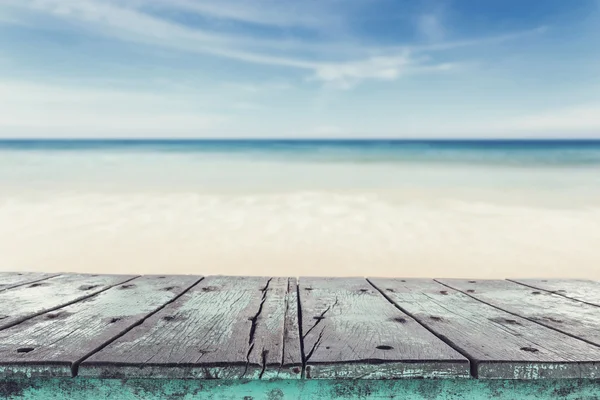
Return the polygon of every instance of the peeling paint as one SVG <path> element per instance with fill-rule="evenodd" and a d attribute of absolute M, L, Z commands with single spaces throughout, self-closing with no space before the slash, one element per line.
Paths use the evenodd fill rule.
<path fill-rule="evenodd" d="M 66 399 L 89 400 L 113 399 L 126 400 L 147 400 L 170 399 L 184 400 L 201 399 L 242 399 L 263 400 L 306 399 L 383 399 L 432 400 L 493 399 L 502 400 L 514 399 L 525 400 L 554 399 L 574 400 L 600 399 L 600 382 L 592 380 L 549 380 L 527 381 L 501 380 L 451 379 L 354 380 L 279 380 L 275 381 L 253 380 L 214 380 L 108 379 L 55 378 L 48 379 L 0 380 L 0 398 L 13 400 L 59 400 Z"/>

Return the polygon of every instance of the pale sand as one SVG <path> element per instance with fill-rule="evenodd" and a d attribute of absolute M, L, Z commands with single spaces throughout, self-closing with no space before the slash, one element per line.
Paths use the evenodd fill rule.
<path fill-rule="evenodd" d="M 386 196 L 364 193 L 351 194 L 315 192 L 304 193 L 229 195 L 175 193 L 129 194 L 125 193 L 43 194 L 36 196 L 3 196 L 0 200 L 0 270 L 9 271 L 27 270 L 102 273 L 167 274 L 207 274 L 298 276 L 471 277 L 476 278 L 533 277 L 559 277 L 600 279 L 600 206 L 557 207 L 457 200 L 414 200 L 398 201 Z"/>

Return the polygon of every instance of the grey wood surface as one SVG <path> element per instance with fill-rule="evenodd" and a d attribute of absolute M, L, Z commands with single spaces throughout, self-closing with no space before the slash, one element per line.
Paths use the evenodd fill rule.
<path fill-rule="evenodd" d="M 0 329 L 4 329 L 39 314 L 67 305 L 107 289 L 112 286 L 132 279 L 135 276 L 117 275 L 74 275 L 63 275 L 21 286 L 0 292 L 0 302 L 2 306 L 0 318 Z"/>
<path fill-rule="evenodd" d="M 478 280 L 456 279 L 435 279 L 439 282 L 469 295 L 474 298 L 511 313 L 528 319 L 543 325 L 600 346 L 600 308 L 555 294 L 525 286 L 505 280 Z"/>
<path fill-rule="evenodd" d="M 441 338 L 468 356 L 472 363 L 472 373 L 480 378 L 505 379 L 576 378 L 600 378 L 600 348 L 483 303 L 455 290 L 428 279 L 369 279 L 373 284 L 388 298 Z"/>
<path fill-rule="evenodd" d="M 344 378 L 361 379 L 424 377 L 465 377 L 469 375 L 468 361 L 458 353 L 390 303 L 363 278 L 300 278 L 299 285 L 303 342 L 307 378 Z"/>
<path fill-rule="evenodd" d="M 285 294 L 289 283 L 287 278 L 239 277 L 216 277 L 206 278 L 182 296 L 112 343 L 83 362 L 80 367 L 80 376 L 129 376 L 161 378 L 201 378 L 206 379 L 261 378 L 265 375 L 272 379 L 280 371 L 284 348 Z"/>
<path fill-rule="evenodd" d="M 600 307 L 600 282 L 589 280 L 570 280 L 548 279 L 511 279 L 511 281 L 532 287 L 538 289 L 553 292 L 560 295 Z"/>
<path fill-rule="evenodd" d="M 216 277 L 180 276 L 124 276 L 63 274 L 56 276 L 32 273 L 0 273 L 0 378 L 61 377 L 134 378 L 265 379 L 380 379 L 475 376 L 484 379 L 543 379 L 584 378 L 600 379 L 600 307 L 593 305 L 600 292 L 600 285 L 592 281 L 524 280 L 525 284 L 509 281 L 405 279 L 321 278 Z"/>
<path fill-rule="evenodd" d="M 146 276 L 129 281 L 86 299 L 27 320 L 18 325 L 0 331 L 0 378 L 13 377 L 34 377 L 71 376 L 80 361 L 101 348 L 143 320 L 150 313 L 155 311 L 182 293 L 201 278 L 196 276 Z"/>
<path fill-rule="evenodd" d="M 298 310 L 298 283 L 296 278 L 289 278 L 285 303 L 284 340 L 284 350 L 282 354 L 281 370 L 278 374 L 279 377 L 299 378 L 302 371 L 302 364 L 301 341 L 299 329 Z"/>
<path fill-rule="evenodd" d="M 28 272 L 0 272 L 0 292 L 29 283 L 33 283 L 59 275 L 59 274 L 42 273 Z"/>

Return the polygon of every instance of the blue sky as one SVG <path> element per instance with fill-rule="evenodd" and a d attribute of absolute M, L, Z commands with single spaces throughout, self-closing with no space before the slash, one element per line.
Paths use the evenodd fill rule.
<path fill-rule="evenodd" d="M 438 138 L 459 137 L 600 137 L 600 0 L 317 0 L 0 0 L 0 136 L 5 137 L 335 137 Z"/>

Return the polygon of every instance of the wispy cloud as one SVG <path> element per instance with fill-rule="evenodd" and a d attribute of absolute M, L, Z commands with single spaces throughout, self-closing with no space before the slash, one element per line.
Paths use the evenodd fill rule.
<path fill-rule="evenodd" d="M 315 67 L 315 74 L 312 79 L 330 83 L 341 88 L 347 89 L 359 82 L 366 79 L 387 80 L 395 80 L 410 67 L 415 64 L 408 50 L 396 56 L 380 57 L 375 57 L 365 60 L 342 63 L 325 63 Z"/>
<path fill-rule="evenodd" d="M 547 26 L 539 26 L 534 28 L 490 36 L 483 36 L 475 38 L 461 40 L 441 41 L 434 43 L 412 45 L 392 47 L 387 50 L 391 51 L 409 50 L 413 53 L 421 53 L 428 54 L 469 47 L 478 47 L 487 46 L 525 39 L 545 34 L 551 28 Z"/>
<path fill-rule="evenodd" d="M 291 2 L 268 0 L 261 0 L 257 2 L 234 0 L 222 0 L 218 1 L 206 0 L 152 0 L 142 3 L 147 6 L 151 5 L 155 7 L 180 10 L 218 19 L 278 27 L 300 27 L 319 30 L 332 29 L 332 26 L 338 26 L 343 23 L 338 13 L 334 13 L 326 7 L 328 2 Z"/>
<path fill-rule="evenodd" d="M 235 90 L 239 92 L 252 93 L 271 93 L 275 91 L 279 91 L 288 90 L 292 88 L 291 84 L 284 82 L 279 82 L 276 81 L 272 82 L 257 82 L 259 83 L 251 82 L 225 82 L 223 85 L 224 87 Z"/>
<path fill-rule="evenodd" d="M 310 7 L 299 13 L 288 1 L 284 6 L 272 0 L 265 0 L 261 7 L 239 0 L 226 0 L 219 2 L 180 0 L 154 0 L 150 2 L 133 0 L 3 0 L 21 19 L 41 14 L 66 24 L 49 23 L 49 28 L 62 29 L 68 27 L 87 30 L 99 35 L 120 40 L 193 53 L 217 56 L 244 62 L 297 70 L 309 80 L 347 89 L 365 80 L 393 81 L 409 72 L 432 73 L 450 70 L 461 61 L 438 63 L 414 54 L 465 46 L 471 46 L 487 42 L 515 39 L 530 32 L 522 32 L 496 37 L 449 43 L 436 43 L 428 47 L 414 48 L 410 46 L 375 48 L 363 44 L 296 40 L 290 41 L 285 38 L 267 38 L 237 33 L 223 33 L 177 23 L 143 11 L 149 6 L 176 8 L 183 11 L 192 9 L 196 12 L 215 17 L 262 24 L 293 26 L 314 26 L 319 22 Z M 437 14 L 423 15 L 420 25 L 424 33 L 433 39 L 440 40 L 444 33 Z"/>

